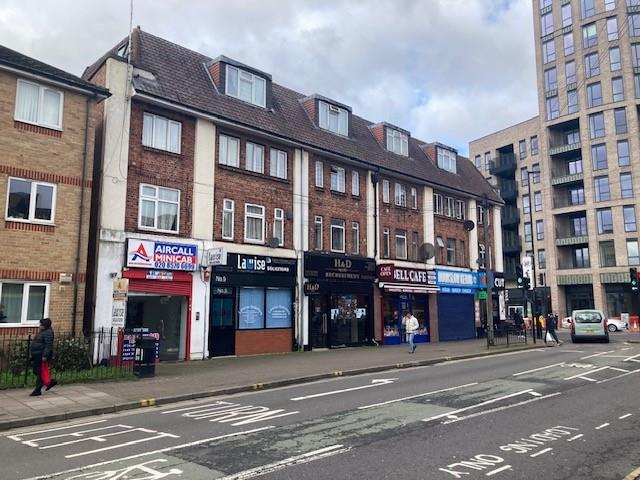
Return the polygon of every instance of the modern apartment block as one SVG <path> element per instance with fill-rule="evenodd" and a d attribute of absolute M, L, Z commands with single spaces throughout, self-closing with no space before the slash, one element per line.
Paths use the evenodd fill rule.
<path fill-rule="evenodd" d="M 636 193 L 640 176 L 640 143 L 637 105 L 640 97 L 640 0 L 533 0 L 539 117 L 470 142 L 471 157 L 476 159 L 476 165 L 501 191 L 502 196 L 512 197 L 510 190 L 502 191 L 506 177 L 516 182 L 517 189 L 518 237 L 523 242 L 519 255 L 535 257 L 536 273 L 544 273 L 542 280 L 550 289 L 553 310 L 562 316 L 578 308 L 601 308 L 611 317 L 632 310 L 632 296 L 629 287 L 629 266 L 639 265 L 637 216 L 638 202 Z M 506 247 L 511 234 L 505 225 L 505 269 L 511 273 L 518 256 Z M 503 152 L 514 152 L 514 163 L 504 156 Z"/>
<path fill-rule="evenodd" d="M 375 340 L 388 344 L 402 342 L 401 321 L 405 312 L 412 310 L 421 324 L 419 342 L 475 337 L 484 310 L 476 295 L 486 279 L 476 260 L 484 257 L 489 268 L 501 273 L 500 198 L 468 160 L 446 145 L 422 142 L 403 129 L 385 122 L 374 123 L 357 116 L 349 105 L 320 94 L 299 94 L 273 81 L 271 74 L 221 55 L 213 59 L 138 29 L 86 70 L 84 78 L 110 89 L 112 96 L 102 104 L 97 141 L 101 153 L 94 181 L 102 187 L 94 196 L 92 252 L 95 266 L 91 278 L 93 324 L 97 327 L 146 327 L 161 334 L 160 359 L 190 359 L 366 344 Z M 114 295 L 126 294 L 126 316 L 114 307 Z"/>
<path fill-rule="evenodd" d="M 39 319 L 51 317 L 58 332 L 82 332 L 90 201 L 92 188 L 93 148 L 96 105 L 108 95 L 107 91 L 75 76 L 0 45 L 0 203 L 4 220 L 0 226 L 0 243 L 3 253 L 0 263 L 0 334 L 27 334 L 37 331 Z"/>

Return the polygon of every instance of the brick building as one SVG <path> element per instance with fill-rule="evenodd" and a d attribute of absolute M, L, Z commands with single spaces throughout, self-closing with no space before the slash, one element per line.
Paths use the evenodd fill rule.
<path fill-rule="evenodd" d="M 89 210 L 92 185 L 94 128 L 96 104 L 108 95 L 107 91 L 84 80 L 0 45 L 0 196 L 4 220 L 0 226 L 0 243 L 4 252 L 0 265 L 0 334 L 36 331 L 40 318 L 51 317 L 58 332 L 80 332 L 82 328 L 89 224 Z"/>
<path fill-rule="evenodd" d="M 93 178 L 103 186 L 95 196 L 93 251 L 96 259 L 91 286 L 95 326 L 144 326 L 160 332 L 164 345 L 160 357 L 185 359 L 367 344 L 372 341 L 400 342 L 401 315 L 411 309 L 420 315 L 423 341 L 472 337 L 480 320 L 475 293 L 485 279 L 478 271 L 478 207 L 484 202 L 493 207 L 502 205 L 499 197 L 468 160 L 449 147 L 412 138 L 409 132 L 385 122 L 375 124 L 355 115 L 347 104 L 318 94 L 303 95 L 273 82 L 270 74 L 223 56 L 213 59 L 137 29 L 85 71 L 85 78 L 111 89 L 112 95 L 104 104 L 98 130 L 100 172 Z M 121 278 L 128 282 L 127 318 L 113 316 L 112 291 Z M 442 257 L 440 266 L 427 254 L 440 236 L 446 244 L 455 241 L 454 257 Z M 492 231 L 484 236 L 487 251 L 496 251 L 491 269 L 501 272 L 499 235 Z M 446 201 L 453 199 L 454 210 L 433 211 L 436 191 Z M 491 217 L 499 216 L 500 208 L 491 208 Z M 464 303 L 446 300 L 464 297 Z"/>

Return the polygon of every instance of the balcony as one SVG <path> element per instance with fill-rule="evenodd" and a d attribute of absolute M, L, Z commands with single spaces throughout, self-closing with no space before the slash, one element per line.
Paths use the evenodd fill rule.
<path fill-rule="evenodd" d="M 580 235 L 576 236 L 557 236 L 556 241 L 556 246 L 561 247 L 567 246 L 571 246 L 583 244 L 588 244 L 588 239 L 589 241 L 588 235 Z"/>
<path fill-rule="evenodd" d="M 520 214 L 518 209 L 514 207 L 508 206 L 503 209 L 501 218 L 502 226 L 504 227 L 515 226 L 519 225 L 520 221 Z"/>
<path fill-rule="evenodd" d="M 495 176 L 513 178 L 513 174 L 515 173 L 517 166 L 517 162 L 514 154 L 499 154 L 498 158 L 495 161 L 489 168 L 490 174 Z"/>
<path fill-rule="evenodd" d="M 519 254 L 522 249 L 522 243 L 520 237 L 515 235 L 509 237 L 505 236 L 503 239 L 503 253 L 508 255 L 511 254 Z"/>
<path fill-rule="evenodd" d="M 508 180 L 510 181 L 505 181 L 501 182 L 498 189 L 501 197 L 506 201 L 515 200 L 518 195 L 517 183 L 513 180 Z"/>
<path fill-rule="evenodd" d="M 553 186 L 559 186 L 568 185 L 581 182 L 585 179 L 583 173 L 577 173 L 575 174 L 568 174 L 560 175 L 556 176 L 555 173 L 552 178 L 552 182 L 551 182 Z"/>
<path fill-rule="evenodd" d="M 581 149 L 581 141 L 576 143 L 566 144 L 562 144 L 555 146 L 551 146 L 549 150 L 549 156 L 556 156 L 565 154 L 573 152 Z"/>

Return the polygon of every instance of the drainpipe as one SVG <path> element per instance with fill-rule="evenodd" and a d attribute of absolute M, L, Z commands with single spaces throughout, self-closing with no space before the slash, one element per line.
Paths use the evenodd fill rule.
<path fill-rule="evenodd" d="M 97 96 L 95 94 L 86 98 L 84 135 L 84 140 L 82 158 L 82 169 L 80 195 L 79 218 L 76 252 L 74 275 L 74 290 L 73 299 L 72 322 L 72 336 L 75 337 L 76 332 L 78 299 L 79 279 L 80 262 L 82 242 L 82 233 L 84 225 L 84 214 L 85 192 L 87 161 L 88 139 L 88 133 L 91 101 Z"/>
<path fill-rule="evenodd" d="M 378 257 L 378 234 L 379 236 L 378 227 L 378 193 L 379 173 L 379 169 L 372 174 L 371 179 L 374 189 L 374 259 Z"/>

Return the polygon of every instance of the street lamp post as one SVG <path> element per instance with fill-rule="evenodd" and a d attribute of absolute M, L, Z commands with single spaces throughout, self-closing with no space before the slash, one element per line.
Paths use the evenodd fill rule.
<path fill-rule="evenodd" d="M 536 232 L 534 232 L 533 210 L 535 202 L 532 198 L 531 191 L 531 184 L 532 182 L 531 177 L 536 173 L 527 170 L 527 183 L 529 202 L 529 217 L 531 228 L 531 247 L 533 256 L 531 260 L 532 270 L 532 278 L 530 280 L 531 287 L 533 292 L 533 299 L 531 311 L 532 311 L 532 332 L 533 342 L 536 343 L 536 328 L 537 324 L 536 309 L 536 261 L 535 238 Z M 525 289 L 525 302 L 528 302 L 528 294 Z M 532 199 L 534 201 L 532 206 Z"/>
<path fill-rule="evenodd" d="M 483 225 L 483 242 L 485 250 L 484 259 L 484 266 L 487 298 L 485 300 L 486 304 L 487 326 L 487 338 L 489 346 L 494 344 L 494 330 L 492 306 L 492 281 L 490 271 L 490 266 L 488 260 L 489 256 L 487 254 L 488 250 L 486 230 L 488 226 L 487 222 L 489 205 L 486 193 L 483 197 L 482 219 Z"/>

